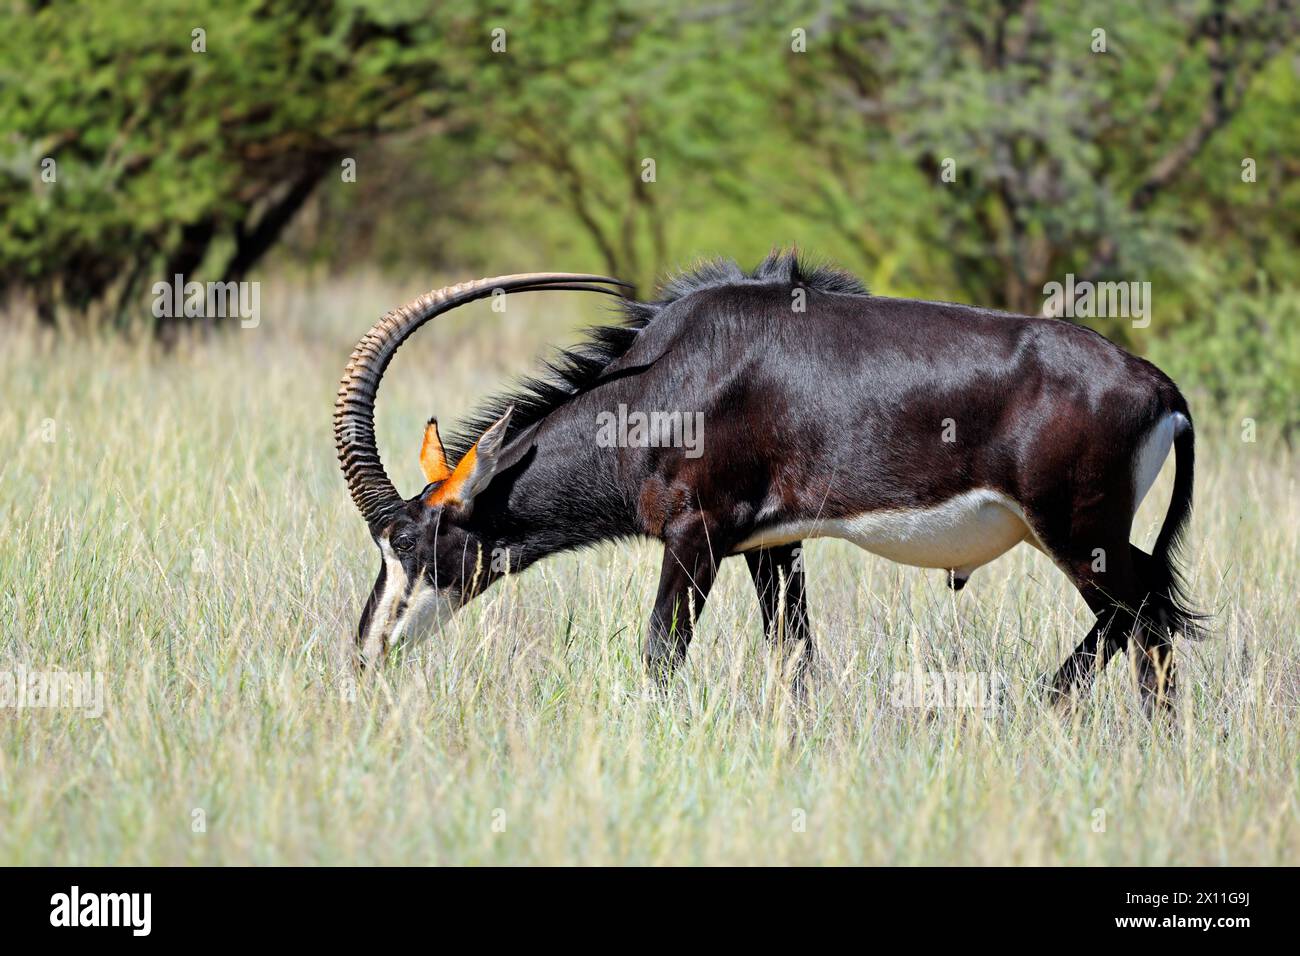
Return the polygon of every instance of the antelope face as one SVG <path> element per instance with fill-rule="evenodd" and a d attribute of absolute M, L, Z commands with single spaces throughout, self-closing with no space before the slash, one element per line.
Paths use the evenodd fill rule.
<path fill-rule="evenodd" d="M 495 471 L 510 413 L 509 411 L 474 444 L 454 469 L 447 467 L 435 420 L 427 424 L 420 460 L 428 483 L 420 495 L 403 502 L 390 522 L 373 536 L 382 556 L 378 577 L 363 610 L 356 636 L 362 668 L 378 663 L 393 646 L 422 638 L 483 589 L 490 578 L 483 557 L 491 548 L 467 527 L 475 497 L 489 483 Z"/>
<path fill-rule="evenodd" d="M 362 664 L 378 660 L 396 641 L 410 636 L 421 619 L 445 617 L 469 596 L 479 578 L 464 569 L 477 566 L 480 543 L 465 529 L 475 496 L 492 478 L 505 441 L 510 409 L 484 433 L 453 470 L 448 467 L 434 421 L 428 423 L 420 458 L 428 483 L 418 498 L 404 501 L 391 482 L 380 459 L 375 432 L 375 404 L 380 384 L 392 357 L 410 335 L 433 318 L 466 303 L 504 293 L 550 290 L 587 291 L 618 295 L 627 284 L 608 277 L 574 273 L 533 273 L 480 279 L 431 291 L 381 317 L 356 344 L 344 369 L 334 407 L 334 434 L 340 464 L 350 495 L 381 551 L 381 571 L 357 630 Z"/>
<path fill-rule="evenodd" d="M 358 628 L 358 645 L 362 667 L 380 661 L 388 650 L 405 641 L 415 641 L 433 632 L 479 589 L 475 577 L 480 570 L 481 543 L 465 529 L 457 526 L 443 509 L 430 509 L 418 499 L 408 503 L 410 510 L 375 539 L 382 557 L 377 579 L 365 605 Z"/>

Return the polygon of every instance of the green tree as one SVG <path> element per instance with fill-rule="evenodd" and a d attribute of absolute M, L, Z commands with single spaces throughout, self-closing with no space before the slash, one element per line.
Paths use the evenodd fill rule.
<path fill-rule="evenodd" d="M 438 18 L 415 4 L 377 4 L 360 0 L 272 3 L 255 0 L 219 0 L 198 14 L 179 3 L 140 4 L 129 0 L 41 3 L 6 21 L 0 45 L 0 285 L 32 289 L 41 315 L 49 321 L 61 305 L 78 312 L 98 302 L 117 315 L 137 313 L 151 282 L 201 272 L 216 280 L 240 280 L 272 247 L 323 178 L 342 175 L 341 161 L 377 137 L 444 117 L 456 98 L 446 38 Z"/>
<path fill-rule="evenodd" d="M 739 175 L 758 135 L 763 41 L 725 8 L 699 11 L 690 3 L 647 4 L 633 0 L 570 2 L 512 0 L 490 5 L 473 15 L 483 31 L 501 30 L 502 47 L 472 76 L 472 100 L 482 107 L 486 134 L 499 143 L 499 156 L 513 167 L 520 192 L 537 191 L 592 243 L 607 271 L 645 286 L 669 264 L 671 219 L 684 214 L 707 218 L 714 210 L 692 204 L 692 195 L 740 198 Z"/>
<path fill-rule="evenodd" d="M 847 0 L 810 30 L 808 55 L 791 57 L 788 113 L 818 162 L 812 216 L 829 217 L 866 259 L 890 254 L 898 225 L 921 238 L 913 269 L 928 268 L 920 252 L 947 265 L 951 283 L 971 301 L 1032 313 L 1042 308 L 1044 283 L 1071 271 L 1081 279 L 1127 278 L 1177 271 L 1203 192 L 1195 172 L 1211 146 L 1257 98 L 1271 106 L 1256 122 L 1295 128 L 1300 106 L 1292 76 L 1268 77 L 1291 66 L 1278 60 L 1300 37 L 1300 12 L 1291 0 L 1233 3 L 1217 0 L 1160 6 L 989 0 L 968 4 Z M 1238 184 L 1240 157 L 1215 174 L 1222 183 Z M 1275 225 L 1281 217 L 1265 211 L 1264 222 Z"/>

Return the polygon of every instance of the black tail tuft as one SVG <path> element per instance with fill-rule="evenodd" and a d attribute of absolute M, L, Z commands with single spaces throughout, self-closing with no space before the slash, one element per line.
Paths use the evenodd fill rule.
<path fill-rule="evenodd" d="M 1192 640 L 1197 640 L 1208 636 L 1206 624 L 1210 616 L 1196 610 L 1190 604 L 1185 576 L 1180 564 L 1186 529 L 1192 508 L 1194 476 L 1194 432 L 1189 415 L 1182 409 L 1182 418 L 1174 439 L 1175 475 L 1170 505 L 1153 550 L 1153 569 L 1156 577 L 1151 598 L 1155 615 L 1171 631 Z"/>

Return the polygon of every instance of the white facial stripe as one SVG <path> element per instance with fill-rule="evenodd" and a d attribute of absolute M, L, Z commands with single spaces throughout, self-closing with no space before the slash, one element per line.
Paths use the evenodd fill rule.
<path fill-rule="evenodd" d="M 379 544 L 385 567 L 384 589 L 373 609 L 366 634 L 362 642 L 362 657 L 368 664 L 377 661 L 383 654 L 386 648 L 386 636 L 392 628 L 395 614 L 408 589 L 408 580 L 404 568 L 386 539 L 380 539 Z"/>
<path fill-rule="evenodd" d="M 389 648 L 397 646 L 403 639 L 412 640 L 422 636 L 447 619 L 459 605 L 450 589 L 434 589 L 422 574 L 411 583 L 401 562 L 385 538 L 379 542 L 385 568 L 384 589 L 374 607 L 362 645 L 362 658 L 368 664 L 378 662 Z"/>
<path fill-rule="evenodd" d="M 434 589 L 422 575 L 414 584 L 396 623 L 388 643 L 395 647 L 404 640 L 415 641 L 426 635 L 449 618 L 455 607 L 448 591 Z"/>

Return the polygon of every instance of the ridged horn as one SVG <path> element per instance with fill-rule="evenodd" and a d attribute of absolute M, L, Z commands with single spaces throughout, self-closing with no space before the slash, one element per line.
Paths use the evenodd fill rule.
<path fill-rule="evenodd" d="M 554 290 L 561 291 L 591 291 L 614 295 L 623 294 L 609 286 L 630 288 L 629 284 L 612 278 L 595 275 L 559 273 L 531 273 L 480 279 L 428 292 L 413 301 L 384 315 L 358 342 L 343 373 L 335 405 L 334 430 L 340 464 L 352 498 L 374 535 L 379 533 L 390 521 L 403 501 L 385 472 L 379 455 L 375 433 L 374 412 L 378 388 L 388 364 L 402 343 L 418 328 L 436 316 L 469 302 L 490 296 L 498 289 L 507 292 Z"/>

